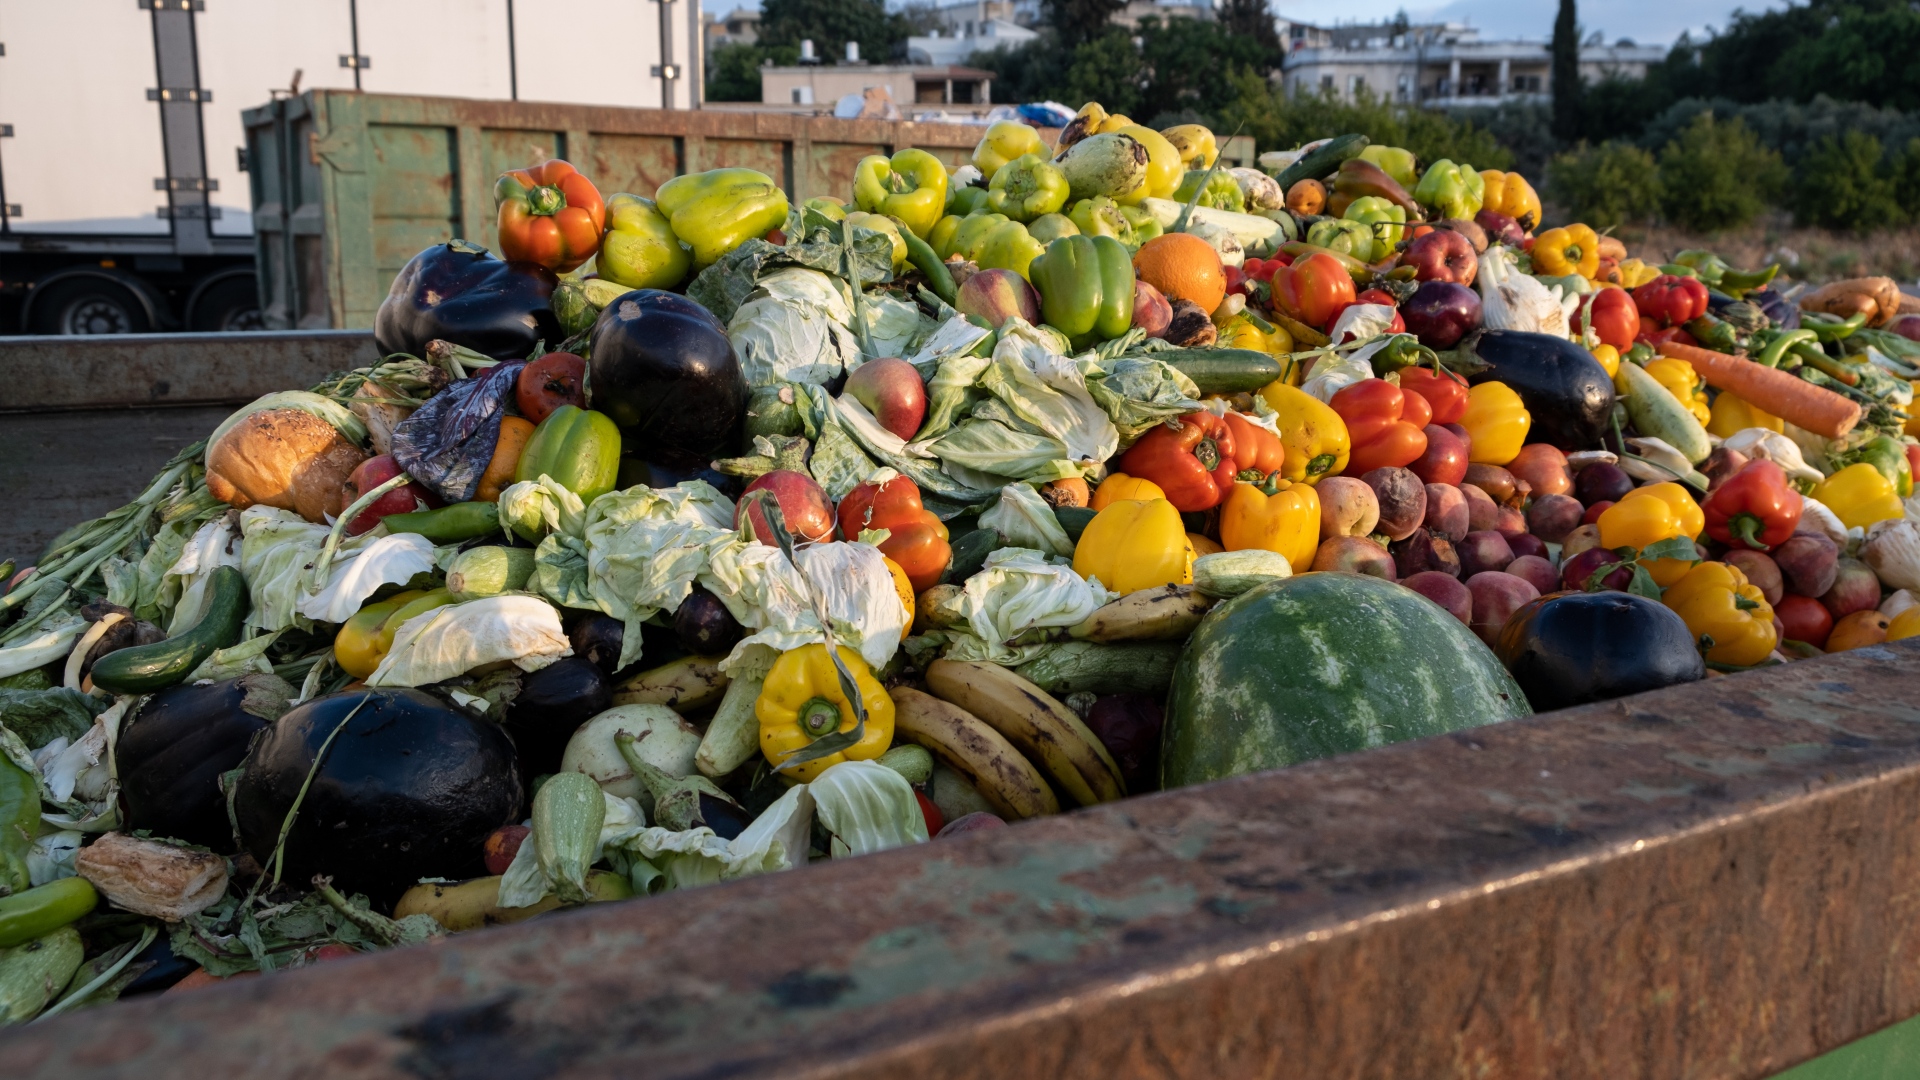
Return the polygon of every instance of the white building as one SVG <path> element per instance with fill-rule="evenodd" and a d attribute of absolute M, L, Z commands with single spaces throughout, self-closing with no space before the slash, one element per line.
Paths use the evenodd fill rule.
<path fill-rule="evenodd" d="M 1552 57 L 1547 43 L 1521 40 L 1482 41 L 1476 29 L 1458 24 L 1402 27 L 1380 24 L 1321 28 L 1295 23 L 1286 29 L 1289 52 L 1282 71 L 1290 93 L 1330 93 L 1351 98 L 1364 90 L 1386 99 L 1435 107 L 1491 105 L 1507 101 L 1550 101 Z M 1583 81 L 1596 82 L 1610 75 L 1636 79 L 1668 54 L 1666 49 L 1622 40 L 1613 45 L 1592 44 L 1581 48 L 1580 69 Z"/>

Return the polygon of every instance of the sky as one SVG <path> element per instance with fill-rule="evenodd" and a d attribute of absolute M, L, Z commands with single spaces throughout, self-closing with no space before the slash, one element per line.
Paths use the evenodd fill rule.
<path fill-rule="evenodd" d="M 1415 22 L 1463 22 L 1480 29 L 1483 37 L 1491 39 L 1527 38 L 1548 40 L 1558 8 L 1557 0 L 1457 0 L 1442 4 L 1424 4 L 1417 0 L 1341 0 L 1337 19 L 1328 19 L 1330 4 L 1272 0 L 1273 10 L 1282 17 L 1315 24 L 1384 21 L 1403 8 Z M 1786 6 L 1776 0 L 1608 0 L 1581 5 L 1580 21 L 1589 35 L 1599 30 L 1609 43 L 1624 37 L 1642 44 L 1669 44 L 1685 30 L 1699 37 L 1708 26 L 1724 27 L 1735 7 L 1755 11 Z"/>

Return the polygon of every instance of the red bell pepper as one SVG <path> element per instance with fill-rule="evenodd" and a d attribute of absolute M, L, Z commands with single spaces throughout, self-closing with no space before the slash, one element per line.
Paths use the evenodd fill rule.
<path fill-rule="evenodd" d="M 916 483 L 905 476 L 896 476 L 881 483 L 865 482 L 853 488 L 838 506 L 838 521 L 843 538 L 855 542 L 863 530 L 887 530 L 891 535 L 879 544 L 879 550 L 904 570 L 916 594 L 938 583 L 951 561 L 948 526 L 924 506 Z"/>
<path fill-rule="evenodd" d="M 1679 326 L 1706 313 L 1709 299 L 1707 286 L 1696 278 L 1664 274 L 1632 291 L 1632 299 L 1639 314 L 1662 327 Z"/>
<path fill-rule="evenodd" d="M 1253 482 L 1262 482 L 1283 464 L 1285 456 L 1284 446 L 1277 434 L 1236 412 L 1228 411 L 1224 418 L 1233 439 L 1233 456 L 1238 469 L 1237 478 Z"/>
<path fill-rule="evenodd" d="M 1411 367 L 1400 370 L 1400 387 L 1405 392 L 1423 398 L 1431 410 L 1431 423 L 1440 424 L 1458 423 L 1465 414 L 1469 403 L 1469 388 L 1464 378 L 1451 372 L 1436 374 L 1429 368 Z"/>
<path fill-rule="evenodd" d="M 1330 254 L 1316 253 L 1300 259 L 1272 276 L 1271 282 L 1274 301 L 1291 316 L 1316 329 L 1325 330 L 1343 309 L 1356 301 L 1353 280 L 1344 266 Z"/>
<path fill-rule="evenodd" d="M 1617 288 L 1600 288 L 1590 295 L 1580 310 L 1577 325 L 1583 328 L 1590 326 L 1598 336 L 1601 343 L 1610 345 L 1623 354 L 1630 349 L 1639 331 L 1639 313 L 1633 297 L 1624 290 Z"/>
<path fill-rule="evenodd" d="M 1750 461 L 1739 473 L 1715 487 L 1702 506 L 1706 533 L 1727 546 L 1766 551 L 1792 537 L 1802 515 L 1803 501 L 1781 466 L 1768 459 Z"/>
<path fill-rule="evenodd" d="M 1175 508 L 1183 512 L 1207 510 L 1215 506 L 1232 490 L 1240 469 L 1233 432 L 1223 417 L 1199 410 L 1155 427 L 1130 447 L 1118 460 L 1116 471 L 1151 481 L 1161 488 Z"/>
<path fill-rule="evenodd" d="M 1376 468 L 1407 466 L 1425 454 L 1428 440 L 1422 427 L 1404 421 L 1405 396 L 1401 388 L 1375 377 L 1347 386 L 1334 395 L 1328 404 L 1346 422 L 1351 446 L 1350 457 L 1344 473 L 1358 477 Z"/>
<path fill-rule="evenodd" d="M 1639 331 L 1635 339 L 1636 343 L 1645 342 L 1657 349 L 1661 344 L 1672 343 L 1693 346 L 1698 346 L 1697 340 L 1681 326 L 1675 326 L 1659 330 L 1649 318 L 1641 317 Z"/>
<path fill-rule="evenodd" d="M 557 159 L 545 161 L 529 169 L 508 172 L 499 177 L 493 193 L 498 207 L 498 236 L 501 253 L 508 261 L 533 262 L 561 274 L 581 266 L 598 251 L 606 222 L 605 205 L 596 187 L 568 163 Z"/>
<path fill-rule="evenodd" d="M 1908 459 L 1911 471 L 1915 476 L 1920 476 L 1920 446 L 1910 443 L 1905 446 L 1904 451 Z"/>

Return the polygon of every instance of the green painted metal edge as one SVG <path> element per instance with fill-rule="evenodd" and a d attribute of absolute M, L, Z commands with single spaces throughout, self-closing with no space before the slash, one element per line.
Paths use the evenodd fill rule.
<path fill-rule="evenodd" d="M 1771 1080 L 1910 1080 L 1920 1076 L 1920 1017 L 1915 1017 L 1883 1029 L 1777 1075 Z"/>

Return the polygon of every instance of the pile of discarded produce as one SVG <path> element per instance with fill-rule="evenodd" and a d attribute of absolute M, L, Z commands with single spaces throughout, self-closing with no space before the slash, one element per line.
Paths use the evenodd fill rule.
<path fill-rule="evenodd" d="M 1181 785 L 1920 634 L 1920 504 L 1912 500 L 1920 320 L 1880 278 L 1792 292 L 1698 250 L 1652 267 L 1581 224 L 1535 232 L 1542 208 L 1525 180 L 1343 136 L 1228 169 L 1204 127 L 1151 130 L 1089 104 L 1051 147 L 1032 127 L 996 123 L 957 169 L 916 148 L 861 162 L 850 196 L 792 205 L 769 176 L 727 168 L 608 198 L 563 161 L 499 178 L 498 255 L 460 240 L 421 251 L 399 274 L 377 318 L 382 363 L 256 400 L 178 456 L 133 503 L 61 535 L 0 595 L 0 1018 L 10 1022 L 535 916 L 876 851 Z"/>

